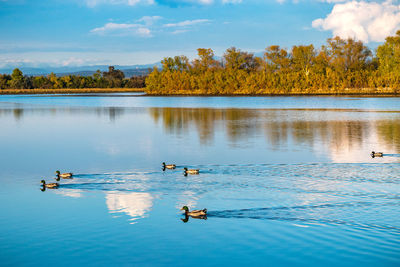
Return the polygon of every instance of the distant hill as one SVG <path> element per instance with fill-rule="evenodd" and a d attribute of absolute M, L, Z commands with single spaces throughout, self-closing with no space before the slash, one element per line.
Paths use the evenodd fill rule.
<path fill-rule="evenodd" d="M 151 73 L 152 68 L 140 68 L 136 69 L 121 69 L 119 70 L 123 71 L 126 78 L 129 78 L 133 76 L 143 76 L 149 74 L 150 71 Z M 83 70 L 85 71 L 67 72 L 59 73 L 55 73 L 57 77 L 70 75 L 83 76 L 92 76 L 97 70 L 96 71 L 90 70 Z M 107 70 L 101 70 L 102 72 Z M 115 67 L 118 69 L 120 68 Z M 108 66 L 107 69 L 108 71 Z"/>
<path fill-rule="evenodd" d="M 18 68 L 22 71 L 24 75 L 33 76 L 49 75 L 52 72 L 59 76 L 75 75 L 86 76 L 92 76 L 98 69 L 102 72 L 107 71 L 110 65 L 99 65 L 77 66 L 64 66 L 60 67 L 48 66 L 33 67 L 28 65 L 20 65 L 16 66 L 11 65 L 0 68 L 0 74 L 11 74 L 14 69 Z M 114 65 L 115 69 L 118 69 L 124 72 L 125 77 L 129 78 L 133 76 L 147 75 L 153 68 L 155 66 L 162 68 L 161 62 L 151 64 L 135 65 Z M 263 56 L 263 52 L 257 52 L 253 55 L 261 57 Z M 219 61 L 222 60 L 222 56 L 215 56 L 214 59 Z"/>
<path fill-rule="evenodd" d="M 94 65 L 92 66 L 87 66 L 65 67 L 41 67 L 39 68 L 22 66 L 18 68 L 22 71 L 24 75 L 34 76 L 47 75 L 53 72 L 58 76 L 75 75 L 86 76 L 90 76 L 94 74 L 98 70 L 103 72 L 108 70 L 109 65 Z M 114 65 L 115 69 L 118 69 L 124 72 L 125 76 L 129 78 L 130 77 L 140 75 L 144 75 L 148 74 L 149 70 L 156 66 L 160 67 L 161 63 L 153 63 L 155 64 L 138 65 L 122 66 L 118 65 Z M 13 66 L 8 67 L 0 68 L 0 74 L 10 74 L 17 67 Z"/>

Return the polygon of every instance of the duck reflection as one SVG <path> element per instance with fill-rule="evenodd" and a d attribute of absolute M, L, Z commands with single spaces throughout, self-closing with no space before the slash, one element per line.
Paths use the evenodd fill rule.
<path fill-rule="evenodd" d="M 186 224 L 189 220 L 189 218 L 195 219 L 206 220 L 207 220 L 207 215 L 194 216 L 184 215 L 184 218 L 179 219 Z"/>
<path fill-rule="evenodd" d="M 51 187 L 45 186 L 47 185 L 42 185 L 40 188 L 40 190 L 43 192 L 47 190 L 45 189 L 52 189 L 50 190 L 57 189 L 58 189 L 58 186 Z"/>

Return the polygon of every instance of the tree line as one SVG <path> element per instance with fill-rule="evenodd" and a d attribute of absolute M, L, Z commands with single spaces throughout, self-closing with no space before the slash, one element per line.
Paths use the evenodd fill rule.
<path fill-rule="evenodd" d="M 60 89 L 69 88 L 73 89 L 78 88 L 145 88 L 145 80 L 146 76 L 134 76 L 126 79 L 124 73 L 120 70 L 116 69 L 111 65 L 106 73 L 99 70 L 91 76 L 69 75 L 59 77 L 52 73 L 46 76 L 24 76 L 21 70 L 17 68 L 13 70 L 12 75 L 4 74 L 0 75 L 0 89 Z"/>
<path fill-rule="evenodd" d="M 312 45 L 303 45 L 293 46 L 290 51 L 277 45 L 270 46 L 265 49 L 262 57 L 258 57 L 251 53 L 232 47 L 226 50 L 221 60 L 216 60 L 212 49 L 198 48 L 198 58 L 190 62 L 186 56 L 167 57 L 162 60 L 162 70 L 155 67 L 146 79 L 146 91 L 151 94 L 209 94 L 213 95 L 234 94 L 296 94 L 319 93 L 380 93 L 385 92 L 400 93 L 400 29 L 395 36 L 388 36 L 385 42 L 376 49 L 375 56 L 363 42 L 352 39 L 343 39 L 339 37 L 329 38 L 326 44 L 317 49 Z"/>

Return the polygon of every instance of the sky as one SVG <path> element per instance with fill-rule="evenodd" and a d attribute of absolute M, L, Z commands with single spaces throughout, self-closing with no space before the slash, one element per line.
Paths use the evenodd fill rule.
<path fill-rule="evenodd" d="M 276 45 L 289 49 L 294 45 L 313 44 L 318 47 L 325 43 L 327 38 L 338 35 L 343 38 L 351 37 L 362 41 L 372 48 L 382 43 L 387 36 L 395 34 L 400 28 L 400 0 L 353 0 L 199 0 L 0 0 L 0 67 L 15 66 L 71 66 L 94 65 L 130 65 L 155 63 L 168 56 L 185 55 L 192 59 L 196 57 L 196 48 L 212 48 L 216 56 L 222 56 L 226 49 L 233 46 L 242 50 L 250 52 L 261 53 L 267 46 Z"/>

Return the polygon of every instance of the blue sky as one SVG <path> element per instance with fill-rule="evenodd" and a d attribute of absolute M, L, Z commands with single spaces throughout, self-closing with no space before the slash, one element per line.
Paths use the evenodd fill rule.
<path fill-rule="evenodd" d="M 267 46 L 277 44 L 290 49 L 292 45 L 312 43 L 318 47 L 335 34 L 344 37 L 354 37 L 365 42 L 372 47 L 384 41 L 384 37 L 400 29 L 400 0 L 370 1 L 323 0 L 265 0 L 121 0 L 0 0 L 0 67 L 9 66 L 37 66 L 48 65 L 53 66 L 104 65 L 128 65 L 154 63 L 166 56 L 185 55 L 192 59 L 196 56 L 196 49 L 200 47 L 212 48 L 219 57 L 227 48 L 234 46 L 245 51 L 258 52 L 263 51 Z"/>

